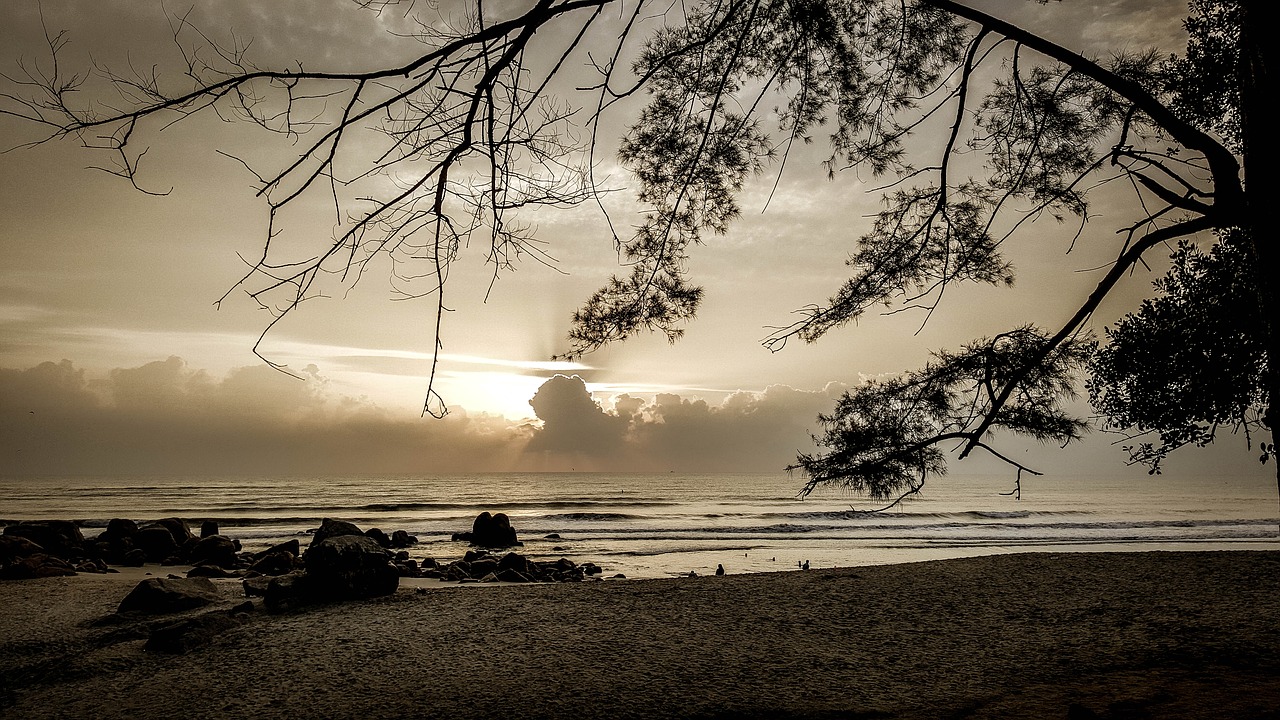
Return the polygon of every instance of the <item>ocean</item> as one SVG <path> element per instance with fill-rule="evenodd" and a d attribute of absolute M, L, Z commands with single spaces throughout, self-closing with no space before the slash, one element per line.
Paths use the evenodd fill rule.
<path fill-rule="evenodd" d="M 794 570 L 807 561 L 812 569 L 907 562 L 1024 551 L 1280 549 L 1280 513 L 1274 476 L 1207 478 L 1101 478 L 1049 477 L 1024 479 L 1015 498 L 1012 477 L 952 476 L 931 481 L 922 494 L 884 512 L 866 512 L 884 504 L 834 489 L 799 498 L 800 479 L 782 474 L 679 474 L 503 473 L 462 475 L 306 477 L 0 477 L 0 524 L 36 519 L 79 520 L 86 536 L 95 535 L 113 516 L 142 520 L 177 516 L 189 521 L 197 533 L 202 520 L 217 520 L 223 534 L 239 539 L 248 551 L 296 537 L 303 540 L 326 516 L 352 521 L 363 529 L 406 530 L 421 541 L 409 552 L 413 558 L 458 559 L 468 548 L 450 535 L 467 530 L 481 511 L 506 512 L 531 558 L 596 562 L 609 574 L 638 578 L 711 573 L 720 564 L 730 573 Z"/>

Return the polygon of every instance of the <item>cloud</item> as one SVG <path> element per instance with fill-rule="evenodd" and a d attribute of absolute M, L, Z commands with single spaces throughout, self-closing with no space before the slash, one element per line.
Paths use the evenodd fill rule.
<path fill-rule="evenodd" d="M 394 414 L 366 400 L 340 395 L 313 365 L 298 380 L 261 365 L 237 368 L 220 377 L 172 358 L 95 375 L 69 361 L 43 363 L 27 369 L 0 369 L 0 472 L 10 475 L 225 474 L 328 474 L 594 470 L 631 472 L 700 471 L 778 471 L 812 443 L 807 432 L 819 412 L 830 409 L 832 388 L 814 393 L 777 385 L 760 392 L 736 392 L 718 404 L 663 392 L 646 398 L 624 393 L 597 401 L 579 376 L 557 375 L 545 381 L 529 401 L 541 424 L 522 423 L 491 415 L 457 412 L 441 420 Z"/>
<path fill-rule="evenodd" d="M 543 423 L 541 429 L 536 432 L 527 449 L 528 453 L 558 455 L 570 457 L 585 456 L 604 460 L 617 454 L 622 447 L 628 423 L 626 419 L 604 411 L 592 398 L 583 380 L 577 376 L 556 375 L 543 383 L 529 402 L 536 415 Z"/>
<path fill-rule="evenodd" d="M 781 470 L 794 459 L 797 451 L 812 448 L 810 433 L 820 412 L 830 411 L 833 399 L 844 387 L 834 384 L 814 393 L 775 384 L 762 392 L 735 392 L 717 405 L 702 399 L 688 399 L 672 393 L 656 393 L 650 401 L 626 393 L 614 397 L 609 410 L 593 398 L 582 378 L 559 375 L 545 382 L 531 402 L 543 426 L 535 431 L 525 453 L 528 460 L 544 469 L 586 469 L 632 471 L 727 471 L 764 472 Z"/>
<path fill-rule="evenodd" d="M 43 363 L 27 370 L 0 369 L 0 464 L 6 474 L 320 474 L 509 471 L 529 437 L 529 429 L 496 416 L 456 414 L 440 421 L 394 416 L 369 402 L 335 394 L 312 366 L 300 381 L 263 366 L 237 368 L 220 379 L 173 357 L 137 367 L 116 369 L 96 379 L 69 361 Z"/>

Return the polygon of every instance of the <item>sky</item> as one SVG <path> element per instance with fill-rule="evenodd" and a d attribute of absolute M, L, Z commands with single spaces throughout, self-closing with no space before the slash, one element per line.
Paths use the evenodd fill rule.
<path fill-rule="evenodd" d="M 1085 232 L 1068 255 L 1073 228 L 1039 227 L 1009 252 L 1020 274 L 1015 289 L 965 288 L 921 326 L 921 316 L 871 316 L 812 345 L 793 344 L 774 354 L 759 345 L 772 327 L 790 323 L 794 310 L 829 297 L 845 276 L 844 260 L 877 207 L 877 181 L 854 170 L 827 180 L 814 153 L 797 153 L 779 179 L 776 170 L 751 180 L 741 194 L 742 215 L 728 232 L 692 252 L 689 275 L 707 290 L 703 308 L 678 343 L 645 335 L 569 362 L 549 359 L 566 351 L 570 314 L 620 265 L 603 216 L 593 204 L 531 217 L 553 263 L 524 262 L 492 284 L 481 248 L 465 248 L 451 275 L 436 388 L 451 410 L 444 420 L 421 416 L 434 339 L 432 301 L 398 300 L 385 266 L 375 265 L 355 287 L 335 287 L 273 328 L 260 350 L 292 374 L 278 372 L 253 354 L 254 343 L 271 318 L 238 292 L 216 306 L 260 245 L 266 212 L 243 165 L 218 151 L 231 147 L 243 157 L 267 157 L 290 149 L 234 123 L 207 122 L 171 129 L 152 142 L 142 181 L 165 196 L 146 195 L 92 166 L 101 159 L 67 141 L 18 148 L 40 137 L 38 128 L 1 116 L 0 167 L 0 474 L 467 472 L 512 470 L 779 471 L 812 445 L 817 416 L 849 385 L 921 365 L 930 352 L 1027 322 L 1053 328 L 1069 317 L 1117 246 L 1114 234 L 1124 201 L 1100 198 Z M 344 0 L 300 2 L 198 2 L 166 5 L 217 37 L 248 40 L 259 63 L 302 62 L 310 69 L 359 69 L 402 62 L 421 47 L 402 37 L 404 18 L 365 12 Z M 978 4 L 1085 53 L 1182 47 L 1183 2 L 1160 0 L 1039 3 L 989 0 Z M 177 72 L 169 22 L 159 4 L 70 0 L 43 4 L 44 27 L 69 31 L 63 73 L 95 63 Z M 7 74 L 40 61 L 45 36 L 37 3 L 6 3 L 0 10 L 0 66 Z M 1045 471 L 1134 473 L 1110 438 L 1096 437 L 1062 453 L 1027 447 Z M 1188 471 L 1260 472 L 1239 438 L 1227 438 L 1222 447 L 1181 464 Z M 603 152 L 597 169 L 621 190 L 610 197 L 612 217 L 624 226 L 640 211 L 614 158 Z M 1148 290 L 1155 271 L 1133 276 L 1094 324 L 1116 318 Z M 295 217 L 294 232 L 328 234 L 331 222 Z M 617 137 L 630 119 L 626 109 L 606 119 L 602 135 Z M 954 471 L 991 471 L 979 460 Z M 568 103 L 591 102 L 569 91 Z"/>

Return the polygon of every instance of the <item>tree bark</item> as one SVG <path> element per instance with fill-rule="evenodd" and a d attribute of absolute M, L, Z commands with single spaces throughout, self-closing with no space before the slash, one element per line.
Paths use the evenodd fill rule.
<path fill-rule="evenodd" d="M 1268 33 L 1267 3 L 1260 0 L 1241 0 L 1242 20 L 1240 51 L 1241 124 L 1243 145 L 1246 216 L 1255 259 L 1267 353 L 1266 388 L 1268 392 L 1268 403 L 1264 418 L 1274 442 L 1276 429 L 1280 424 L 1280 408 L 1277 403 L 1280 393 L 1280 336 L 1276 331 L 1276 323 L 1280 313 L 1273 288 L 1280 271 L 1280 261 L 1272 228 L 1275 222 L 1271 210 L 1277 196 L 1277 170 L 1280 166 L 1277 151 L 1278 138 L 1269 119 L 1274 117 L 1269 104 L 1274 98 L 1274 85 L 1270 74 L 1276 65 L 1277 42 Z M 1276 465 L 1278 491 L 1280 491 L 1280 461 Z"/>

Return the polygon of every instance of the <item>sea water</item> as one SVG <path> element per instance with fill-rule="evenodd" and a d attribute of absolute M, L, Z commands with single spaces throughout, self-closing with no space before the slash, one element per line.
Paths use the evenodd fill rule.
<path fill-rule="evenodd" d="M 458 475 L 307 477 L 82 477 L 0 478 L 0 524 L 36 519 L 74 519 L 92 536 L 114 516 L 140 520 L 179 516 L 197 527 L 203 520 L 217 520 L 223 534 L 239 539 L 248 551 L 296 537 L 304 541 L 326 516 L 351 521 L 364 529 L 405 530 L 419 539 L 411 557 L 456 560 L 468 547 L 450 536 L 468 530 L 479 512 L 507 513 L 525 545 L 521 551 L 537 559 L 567 558 L 598 563 L 611 576 L 654 577 L 713 572 L 718 564 L 732 573 L 869 565 L 1024 551 L 1073 550 L 1280 549 L 1280 517 L 1274 476 L 1170 478 L 1053 477 L 1023 480 L 1018 494 L 1010 477 L 953 476 L 934 480 L 919 494 L 878 513 L 882 504 L 834 488 L 799 497 L 800 479 L 783 474 L 681 474 L 499 473 Z"/>

